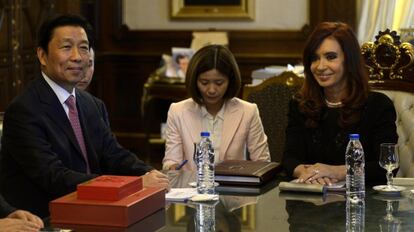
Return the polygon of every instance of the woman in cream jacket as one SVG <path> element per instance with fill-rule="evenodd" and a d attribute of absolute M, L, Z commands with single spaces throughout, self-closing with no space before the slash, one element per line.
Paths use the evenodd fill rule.
<path fill-rule="evenodd" d="M 196 166 L 193 160 L 194 144 L 200 141 L 200 132 L 209 131 L 215 153 L 215 163 L 230 159 L 245 159 L 270 161 L 270 156 L 267 141 L 256 105 L 242 100 L 235 97 L 240 89 L 241 83 L 239 68 L 233 55 L 226 47 L 219 45 L 209 45 L 200 49 L 191 59 L 186 75 L 186 85 L 191 98 L 172 104 L 168 112 L 166 135 L 166 150 L 163 162 L 163 169 L 176 169 L 185 159 L 189 162 L 183 166 L 183 170 L 195 170 Z"/>

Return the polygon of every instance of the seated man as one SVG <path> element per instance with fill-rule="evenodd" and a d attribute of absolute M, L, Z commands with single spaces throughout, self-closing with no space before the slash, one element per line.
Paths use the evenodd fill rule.
<path fill-rule="evenodd" d="M 90 48 L 90 56 L 88 68 L 83 79 L 77 83 L 76 88 L 80 89 L 81 90 L 86 90 L 91 82 L 93 77 L 94 71 L 95 57 L 95 53 L 93 48 Z M 94 98 L 97 106 L 101 112 L 102 120 L 106 123 L 108 127 L 110 126 L 108 113 L 105 105 L 102 100 L 99 99 L 95 97 Z"/>
<path fill-rule="evenodd" d="M 102 118 L 93 96 L 84 91 L 77 91 L 75 86 L 85 75 L 90 60 L 91 27 L 83 18 L 73 15 L 63 15 L 44 22 L 38 31 L 38 43 L 37 54 L 41 67 L 41 76 L 36 79 L 10 104 L 5 113 L 3 128 L 3 134 L 0 164 L 0 188 L 4 197 L 8 202 L 16 207 L 30 211 L 42 217 L 49 216 L 48 203 L 52 200 L 76 190 L 78 184 L 102 174 L 129 175 L 143 175 L 144 186 L 155 185 L 168 187 L 168 180 L 165 175 L 157 171 L 137 158 L 137 156 L 119 145 Z"/>
<path fill-rule="evenodd" d="M 76 84 L 76 88 L 80 89 L 81 90 L 86 90 L 90 84 L 92 80 L 94 72 L 95 56 L 95 52 L 93 48 L 91 46 L 90 51 L 90 56 L 87 70 L 86 70 L 84 78 L 83 78 Z"/>
<path fill-rule="evenodd" d="M 4 199 L 0 194 L 0 231 L 38 231 L 39 229 L 45 227 L 41 219 L 35 215 L 34 215 L 27 211 L 22 210 L 18 210 L 9 205 Z"/>

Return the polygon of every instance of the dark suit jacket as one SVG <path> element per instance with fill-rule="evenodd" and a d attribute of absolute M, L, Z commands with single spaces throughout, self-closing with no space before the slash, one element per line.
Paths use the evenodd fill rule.
<path fill-rule="evenodd" d="M 101 99 L 94 97 L 93 96 L 96 105 L 97 105 L 98 108 L 101 113 L 101 117 L 102 119 L 109 128 L 110 126 L 110 125 L 108 113 L 106 107 L 104 103 Z"/>
<path fill-rule="evenodd" d="M 7 216 L 11 213 L 16 210 L 16 209 L 11 206 L 4 200 L 3 196 L 0 195 L 0 218 L 3 218 Z"/>
<path fill-rule="evenodd" d="M 88 158 L 92 174 L 86 174 L 86 165 L 68 118 L 62 106 L 57 97 L 45 80 L 41 77 L 33 81 L 24 92 L 13 101 L 6 111 L 4 119 L 2 147 L 0 165 L 0 187 L 4 197 L 9 203 L 18 208 L 24 209 L 43 217 L 48 215 L 48 202 L 54 199 L 76 190 L 76 185 L 102 174 L 135 175 L 142 175 L 153 168 L 138 159 L 136 155 L 121 147 L 113 136 L 102 116 L 102 112 L 93 96 L 84 91 L 76 91 L 77 106 L 84 135 Z"/>

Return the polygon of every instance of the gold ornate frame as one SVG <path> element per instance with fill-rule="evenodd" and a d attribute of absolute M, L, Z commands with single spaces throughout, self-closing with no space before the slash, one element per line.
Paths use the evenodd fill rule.
<path fill-rule="evenodd" d="M 208 4 L 204 5 L 200 5 L 194 6 L 185 4 L 185 0 L 170 0 L 170 18 L 172 19 L 189 20 L 187 19 L 195 20 L 193 19 L 204 20 L 220 19 L 223 20 L 254 20 L 255 14 L 255 0 L 240 0 L 240 4 L 234 5 L 227 5 L 225 6 Z"/>
<path fill-rule="evenodd" d="M 405 75 L 403 75 L 406 68 L 414 62 L 414 52 L 413 45 L 407 42 L 400 43 L 400 36 L 397 35 L 396 31 L 391 31 L 387 28 L 384 32 L 380 31 L 376 38 L 376 42 L 366 42 L 361 47 L 361 51 L 366 63 L 366 67 L 368 68 L 370 75 L 370 81 L 383 81 L 385 76 L 391 79 L 403 79 Z"/>

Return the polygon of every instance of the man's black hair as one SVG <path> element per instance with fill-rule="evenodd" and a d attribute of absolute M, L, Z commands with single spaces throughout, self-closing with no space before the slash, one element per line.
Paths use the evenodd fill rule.
<path fill-rule="evenodd" d="M 89 47 L 93 47 L 94 42 L 93 37 L 93 32 L 92 27 L 87 20 L 82 17 L 78 15 L 68 14 L 63 15 L 56 15 L 44 21 L 41 25 L 38 31 L 37 36 L 37 46 L 43 48 L 46 53 L 48 53 L 48 45 L 52 37 L 54 30 L 59 27 L 66 26 L 78 26 L 83 28 L 86 32 L 89 43 Z"/>

